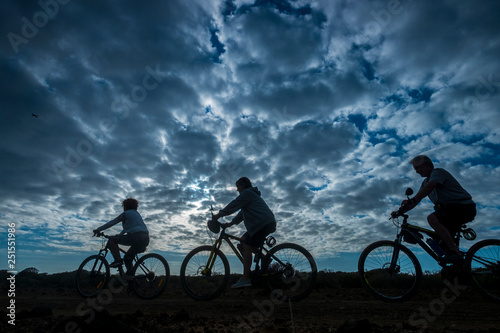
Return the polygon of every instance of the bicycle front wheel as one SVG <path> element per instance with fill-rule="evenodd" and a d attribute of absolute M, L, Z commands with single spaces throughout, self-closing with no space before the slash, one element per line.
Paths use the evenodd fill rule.
<path fill-rule="evenodd" d="M 479 242 L 473 245 L 466 254 L 466 265 L 467 269 L 470 273 L 472 282 L 483 294 L 500 303 L 500 240 L 492 239 L 487 239 Z"/>
<path fill-rule="evenodd" d="M 362 253 L 358 262 L 358 272 L 361 278 L 363 285 L 376 296 L 385 301 L 403 301 L 412 296 L 417 289 L 422 277 L 422 272 L 420 264 L 414 254 L 406 247 L 402 245 L 396 245 L 396 243 L 391 241 L 378 241 L 368 246 Z"/>
<path fill-rule="evenodd" d="M 268 285 L 276 298 L 284 300 L 298 301 L 303 299 L 309 295 L 315 283 L 317 272 L 317 267 L 314 259 L 308 251 L 299 245 L 290 243 L 284 243 L 276 246 L 269 251 L 264 260 L 263 265 L 263 276 L 267 279 Z"/>
<path fill-rule="evenodd" d="M 92 297 L 98 294 L 106 285 L 110 276 L 110 271 L 108 263 L 104 257 L 97 255 L 92 255 L 84 260 L 78 268 L 76 276 L 76 288 L 79 294 L 84 297 Z"/>
<path fill-rule="evenodd" d="M 169 266 L 165 258 L 158 254 L 154 253 L 149 253 L 139 258 L 134 266 L 132 271 L 134 278 L 132 285 L 133 289 L 137 296 L 143 299 L 152 299 L 159 296 L 164 290 L 167 284 L 170 274 Z"/>
<path fill-rule="evenodd" d="M 212 252 L 212 246 L 201 246 L 191 251 L 186 257 L 181 265 L 180 276 L 182 285 L 187 294 L 196 300 L 210 300 L 220 295 L 225 289 L 228 283 L 230 275 L 229 263 L 225 255 L 218 249 Z"/>

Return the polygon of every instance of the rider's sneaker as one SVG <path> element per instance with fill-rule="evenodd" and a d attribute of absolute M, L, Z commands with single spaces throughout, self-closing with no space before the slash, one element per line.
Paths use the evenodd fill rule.
<path fill-rule="evenodd" d="M 116 260 L 112 262 L 109 266 L 109 267 L 114 268 L 120 267 L 123 263 L 123 261 L 121 258 L 120 260 Z"/>
<path fill-rule="evenodd" d="M 236 283 L 231 286 L 231 288 L 236 289 L 238 288 L 251 287 L 252 285 L 250 280 L 245 280 L 242 278 L 240 278 Z"/>

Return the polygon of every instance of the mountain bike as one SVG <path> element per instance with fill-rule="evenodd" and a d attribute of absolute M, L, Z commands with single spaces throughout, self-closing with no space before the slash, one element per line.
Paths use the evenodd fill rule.
<path fill-rule="evenodd" d="M 299 245 L 291 243 L 276 244 L 276 239 L 272 236 L 268 236 L 263 245 L 257 249 L 254 259 L 255 267 L 251 275 L 252 284 L 264 281 L 267 288 L 271 290 L 275 298 L 285 301 L 299 301 L 308 296 L 314 285 L 317 273 L 317 267 L 314 259 L 308 251 Z M 218 235 L 213 244 L 198 247 L 189 252 L 182 263 L 180 273 L 181 282 L 184 289 L 189 296 L 196 300 L 211 300 L 217 297 L 225 290 L 230 278 L 230 269 L 228 259 L 221 250 L 221 245 L 225 241 L 239 260 L 243 263 L 243 256 L 232 241 L 242 241 L 239 237 L 227 233 L 225 224 L 211 220 L 208 223 L 208 229 Z"/>
<path fill-rule="evenodd" d="M 377 297 L 385 301 L 405 301 L 415 293 L 422 279 L 422 270 L 419 262 L 415 255 L 409 248 L 402 244 L 404 242 L 418 245 L 442 267 L 441 274 L 445 279 L 456 278 L 465 279 L 467 283 L 471 283 L 492 300 L 500 301 L 500 240 L 494 239 L 483 240 L 475 244 L 467 251 L 460 249 L 462 261 L 457 262 L 448 258 L 441 246 L 442 241 L 435 231 L 407 223 L 409 216 L 403 213 L 401 207 L 391 219 L 398 230 L 395 241 L 384 240 L 368 245 L 361 254 L 358 263 L 358 271 L 363 285 Z M 473 240 L 477 237 L 475 231 L 463 225 L 452 233 L 455 244 L 459 245 L 459 241 L 462 237 L 468 240 Z M 408 188 L 405 194 L 409 197 L 413 192 L 412 188 Z M 399 217 L 404 217 L 401 224 Z M 423 240 L 424 236 L 428 237 L 426 241 Z"/>
<path fill-rule="evenodd" d="M 164 290 L 167 284 L 170 274 L 169 266 L 165 258 L 158 254 L 154 253 L 149 253 L 140 257 L 136 255 L 133 261 L 133 267 L 130 274 L 134 278 L 130 281 L 126 281 L 122 265 L 118 267 L 121 282 L 125 284 L 128 283 L 128 287 L 140 298 L 145 299 L 152 299 L 159 296 Z M 106 257 L 109 251 L 107 244 L 109 236 L 99 232 L 98 237 L 102 237 L 102 246 L 97 255 L 90 256 L 83 261 L 77 270 L 76 279 L 76 288 L 79 294 L 84 297 L 93 297 L 103 291 L 110 279 L 110 267 Z M 122 253 L 127 252 L 123 249 L 119 248 Z"/>

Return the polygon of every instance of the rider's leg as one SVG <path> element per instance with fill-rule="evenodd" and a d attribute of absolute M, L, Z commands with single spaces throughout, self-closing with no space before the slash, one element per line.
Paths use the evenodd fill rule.
<path fill-rule="evenodd" d="M 250 280 L 250 274 L 252 261 L 253 253 L 255 249 L 255 248 L 251 246 L 244 243 L 242 244 L 243 254 L 243 280 L 247 280 L 246 281 Z"/>
<path fill-rule="evenodd" d="M 131 272 L 133 259 L 136 257 L 134 256 L 138 253 L 137 252 L 132 246 L 126 253 L 123 258 L 126 269 L 126 274 L 128 274 Z"/>
<path fill-rule="evenodd" d="M 444 243 L 447 248 L 459 255 L 460 255 L 459 249 L 453 240 L 451 235 L 449 231 L 439 220 L 437 216 L 433 213 L 434 214 L 430 214 L 427 218 L 429 224 L 436 232 L 440 237 Z"/>
<path fill-rule="evenodd" d="M 110 237 L 107 244 L 107 247 L 110 251 L 115 261 L 117 261 L 121 260 L 121 258 L 118 244 L 115 240 L 114 238 Z"/>
<path fill-rule="evenodd" d="M 129 241 L 130 247 L 123 257 L 126 268 L 126 274 L 131 274 L 133 266 L 133 261 L 137 254 L 145 252 L 146 249 L 149 244 L 149 234 L 146 232 L 137 232 L 129 235 Z"/>
<path fill-rule="evenodd" d="M 246 243 L 249 237 L 250 237 L 248 233 L 244 233 L 241 238 L 241 242 L 237 245 L 238 250 L 239 250 L 243 257 L 243 275 L 242 279 L 245 280 L 249 280 L 250 278 L 250 273 L 252 261 L 252 247 L 247 244 Z"/>
<path fill-rule="evenodd" d="M 262 246 L 265 240 L 268 235 L 276 230 L 276 223 L 274 222 L 268 224 L 251 236 L 246 232 L 242 238 L 243 260 L 244 265 L 243 280 L 250 280 L 250 272 L 252 261 L 252 254 L 253 252 L 257 253 L 259 247 Z"/>

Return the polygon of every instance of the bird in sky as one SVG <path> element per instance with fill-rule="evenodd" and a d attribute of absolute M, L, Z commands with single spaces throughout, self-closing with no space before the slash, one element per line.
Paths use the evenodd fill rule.
<path fill-rule="evenodd" d="M 36 118 L 38 118 L 38 115 L 33 113 L 32 112 L 32 116 Z"/>

